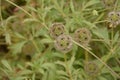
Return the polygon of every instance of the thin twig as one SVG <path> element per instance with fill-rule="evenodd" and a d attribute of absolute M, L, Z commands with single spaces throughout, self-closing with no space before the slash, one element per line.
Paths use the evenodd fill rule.
<path fill-rule="evenodd" d="M 91 51 L 80 44 L 76 42 L 73 40 L 72 39 L 73 43 L 74 43 L 79 46 L 86 50 L 87 51 L 93 56 L 97 59 L 103 64 L 110 70 L 111 74 L 119 78 L 120 78 L 120 75 L 119 75 L 115 72 L 104 62 L 97 56 L 92 52 Z"/>
<path fill-rule="evenodd" d="M 11 1 L 10 0 L 6 0 L 7 2 L 15 6 L 27 14 L 31 17 L 33 17 L 31 14 L 21 7 L 17 5 Z"/>

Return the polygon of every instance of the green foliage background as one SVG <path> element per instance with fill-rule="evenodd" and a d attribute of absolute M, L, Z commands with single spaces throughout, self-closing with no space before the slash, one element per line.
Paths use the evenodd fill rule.
<path fill-rule="evenodd" d="M 0 80 L 120 80 L 120 35 L 120 24 L 115 28 L 108 29 L 111 27 L 107 22 L 108 18 L 107 17 L 108 13 L 115 10 L 120 11 L 120 0 L 116 0 L 117 6 L 113 7 L 107 7 L 103 4 L 102 0 L 24 0 L 19 0 L 17 3 L 17 0 L 0 0 L 0 28 Z M 66 54 L 61 53 L 54 48 L 54 39 L 51 38 L 48 31 L 50 27 L 54 22 L 59 22 L 64 24 L 66 32 L 72 37 L 74 37 L 74 32 L 76 29 L 84 27 L 90 30 L 92 34 L 92 39 L 90 43 L 90 46 L 86 48 L 73 40 L 74 45 L 72 51 Z M 85 70 L 86 62 L 94 62 L 98 67 L 95 68 L 99 71 L 97 73 L 91 72 L 92 76 L 88 74 L 90 72 Z M 89 67 L 89 65 L 86 66 Z"/>

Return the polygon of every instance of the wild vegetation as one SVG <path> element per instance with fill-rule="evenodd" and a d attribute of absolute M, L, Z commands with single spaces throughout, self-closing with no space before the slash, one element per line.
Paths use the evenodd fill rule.
<path fill-rule="evenodd" d="M 0 0 L 0 80 L 120 80 L 120 0 Z"/>

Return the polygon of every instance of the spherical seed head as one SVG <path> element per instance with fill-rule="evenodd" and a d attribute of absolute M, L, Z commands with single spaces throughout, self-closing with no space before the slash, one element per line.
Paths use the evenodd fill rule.
<path fill-rule="evenodd" d="M 106 8 L 109 8 L 114 6 L 116 1 L 117 0 L 102 0 L 103 3 Z"/>
<path fill-rule="evenodd" d="M 59 35 L 64 34 L 65 31 L 64 26 L 62 23 L 56 23 L 52 24 L 52 25 L 49 30 L 50 34 L 50 36 L 54 38 L 55 40 Z"/>
<path fill-rule="evenodd" d="M 112 24 L 114 26 L 118 26 L 116 25 L 120 24 L 120 12 L 119 12 L 111 11 L 113 12 L 109 12 L 108 15 L 108 19 L 111 25 Z"/>
<path fill-rule="evenodd" d="M 84 46 L 88 46 L 89 41 L 90 43 L 91 38 L 91 34 L 89 30 L 85 28 L 80 28 L 76 30 L 74 34 L 74 37 L 75 41 Z"/>
<path fill-rule="evenodd" d="M 97 74 L 99 69 L 97 64 L 93 62 L 86 62 L 84 68 L 85 71 L 88 75 L 93 76 Z"/>
<path fill-rule="evenodd" d="M 59 51 L 63 53 L 67 53 L 67 52 L 71 51 L 73 43 L 72 42 L 72 38 L 68 35 L 63 34 L 61 35 L 56 39 L 55 44 L 55 48 Z"/>

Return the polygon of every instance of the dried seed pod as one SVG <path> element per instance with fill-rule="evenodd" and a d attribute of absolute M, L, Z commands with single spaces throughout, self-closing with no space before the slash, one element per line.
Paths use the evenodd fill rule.
<path fill-rule="evenodd" d="M 22 51 L 24 54 L 30 55 L 36 52 L 36 48 L 35 47 L 32 43 L 33 42 L 28 42 L 23 46 Z"/>
<path fill-rule="evenodd" d="M 74 34 L 74 37 L 75 41 L 82 45 L 87 47 L 89 42 L 90 42 L 91 38 L 91 34 L 89 30 L 85 28 L 80 28 L 76 30 Z"/>
<path fill-rule="evenodd" d="M 112 8 L 115 4 L 116 0 L 102 0 L 103 3 L 106 8 Z"/>
<path fill-rule="evenodd" d="M 111 26 L 112 24 L 111 28 L 113 26 L 114 27 L 118 25 L 119 23 L 120 25 L 120 12 L 116 12 L 115 11 L 108 13 L 108 20 L 110 24 Z"/>
<path fill-rule="evenodd" d="M 88 75 L 93 76 L 97 74 L 99 69 L 97 64 L 93 62 L 86 62 L 84 68 L 85 71 Z"/>
<path fill-rule="evenodd" d="M 55 43 L 55 47 L 57 50 L 63 52 L 61 53 L 66 53 L 70 51 L 71 51 L 73 43 L 72 42 L 72 38 L 68 35 L 63 34 L 61 35 L 56 39 Z"/>
<path fill-rule="evenodd" d="M 64 25 L 61 23 L 56 23 L 52 24 L 52 26 L 50 28 L 49 33 L 50 31 L 50 36 L 56 39 L 59 35 L 64 34 L 65 30 L 64 29 Z"/>

